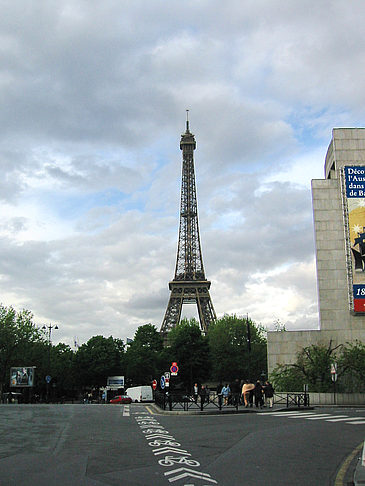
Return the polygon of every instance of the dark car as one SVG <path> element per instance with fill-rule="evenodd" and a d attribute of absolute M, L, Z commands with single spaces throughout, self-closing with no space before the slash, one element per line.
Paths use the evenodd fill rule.
<path fill-rule="evenodd" d="M 112 404 L 117 403 L 129 404 L 133 401 L 132 400 L 129 396 L 123 395 L 118 395 L 120 396 L 116 396 L 110 400 L 111 405 Z"/>

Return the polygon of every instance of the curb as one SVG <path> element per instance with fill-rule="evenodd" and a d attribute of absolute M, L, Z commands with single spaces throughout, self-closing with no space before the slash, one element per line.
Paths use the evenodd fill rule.
<path fill-rule="evenodd" d="M 365 441 L 362 449 L 362 453 L 356 466 L 354 474 L 354 485 L 356 486 L 365 485 Z"/>
<path fill-rule="evenodd" d="M 251 413 L 258 414 L 264 414 L 268 412 L 268 411 L 272 412 L 295 411 L 302 411 L 313 410 L 315 407 L 295 407 L 271 409 L 266 410 L 258 409 L 231 409 L 213 410 L 190 410 L 186 411 L 182 410 L 164 410 L 160 408 L 155 404 L 149 404 L 157 413 L 164 415 L 193 415 L 197 416 L 202 415 L 206 416 L 207 415 L 211 416 L 216 415 L 234 415 Z"/>

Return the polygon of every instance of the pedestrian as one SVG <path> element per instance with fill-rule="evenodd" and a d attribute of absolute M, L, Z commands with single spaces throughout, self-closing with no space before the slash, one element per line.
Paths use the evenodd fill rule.
<path fill-rule="evenodd" d="M 250 384 L 250 380 L 245 380 L 245 381 L 242 387 L 242 391 L 243 401 L 246 408 L 250 406 L 248 405 L 253 402 L 251 401 L 250 403 L 250 395 L 251 395 L 254 388 L 254 386 L 251 382 Z"/>
<path fill-rule="evenodd" d="M 264 388 L 265 401 L 265 405 L 269 404 L 269 408 L 273 408 L 273 401 L 274 393 L 274 389 L 271 383 L 267 380 L 265 383 Z"/>
<path fill-rule="evenodd" d="M 206 398 L 206 389 L 203 384 L 200 390 L 200 396 L 201 410 L 202 412 Z"/>
<path fill-rule="evenodd" d="M 230 393 L 230 388 L 228 384 L 226 384 L 222 389 L 221 391 L 223 399 L 224 399 L 224 404 L 225 406 L 228 405 L 228 401 Z"/>
<path fill-rule="evenodd" d="M 254 395 L 255 400 L 255 404 L 256 408 L 263 408 L 263 397 L 264 391 L 261 383 L 258 379 L 255 385 L 253 393 Z"/>
<path fill-rule="evenodd" d="M 222 382 L 220 382 L 216 389 L 216 393 L 218 398 L 218 405 L 221 410 L 222 404 L 222 389 L 223 387 Z"/>
<path fill-rule="evenodd" d="M 195 383 L 193 389 L 194 401 L 197 405 L 199 390 L 199 388 L 197 383 Z"/>

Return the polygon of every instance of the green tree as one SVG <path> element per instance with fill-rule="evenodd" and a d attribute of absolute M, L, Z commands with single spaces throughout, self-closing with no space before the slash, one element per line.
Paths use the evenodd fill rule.
<path fill-rule="evenodd" d="M 262 326 L 257 326 L 252 320 L 234 315 L 225 315 L 209 327 L 208 336 L 212 366 L 212 378 L 219 381 L 232 381 L 237 378 L 240 379 L 261 379 L 262 375 L 267 373 L 267 345 L 265 332 Z"/>
<path fill-rule="evenodd" d="M 270 378 L 277 392 L 298 392 L 303 390 L 303 386 L 305 382 L 305 378 L 299 369 L 289 365 L 278 364 L 271 374 Z"/>
<path fill-rule="evenodd" d="M 163 349 L 163 341 L 160 334 L 152 324 L 147 324 L 139 327 L 136 332 L 132 343 L 129 345 L 125 355 L 126 371 L 126 381 L 128 385 L 149 384 L 158 375 L 158 371 L 159 356 Z"/>
<path fill-rule="evenodd" d="M 58 396 L 67 395 L 73 395 L 75 388 L 77 385 L 77 373 L 74 365 L 75 353 L 70 346 L 63 343 L 59 343 L 51 348 L 51 357 L 50 362 L 51 366 L 50 373 L 53 379 L 51 384 L 55 386 L 55 391 Z"/>
<path fill-rule="evenodd" d="M 288 365 L 280 365 L 276 367 L 272 374 L 272 379 L 277 391 L 301 391 L 304 383 L 309 385 L 309 391 L 320 392 L 327 392 L 332 390 L 333 385 L 331 379 L 331 363 L 337 361 L 341 346 L 333 346 L 331 340 L 328 345 L 321 344 L 317 345 L 312 345 L 305 347 L 298 353 L 296 363 Z M 341 375 L 340 369 L 338 374 Z M 295 389 L 293 390 L 294 387 L 300 387 Z"/>
<path fill-rule="evenodd" d="M 147 348 L 153 351 L 161 351 L 163 348 L 163 340 L 160 334 L 157 330 L 155 326 L 151 324 L 147 324 L 139 327 L 136 332 L 132 344 L 141 346 L 142 347 Z"/>
<path fill-rule="evenodd" d="M 27 310 L 16 312 L 13 307 L 6 307 L 0 304 L 0 396 L 2 392 L 4 384 L 8 382 L 10 370 L 11 366 L 32 366 L 37 363 L 32 363 L 26 362 L 27 358 L 26 353 L 30 346 L 36 343 L 44 344 L 44 337 L 40 329 L 36 327 L 33 321 L 33 316 L 31 312 Z"/>
<path fill-rule="evenodd" d="M 115 339 L 111 336 L 107 338 L 99 335 L 93 337 L 79 348 L 75 355 L 74 361 L 75 373 L 82 386 L 105 386 L 107 381 L 107 376 L 123 375 L 124 362 L 123 364 L 124 357 L 123 352 L 124 346 L 121 340 Z"/>
<path fill-rule="evenodd" d="M 347 343 L 342 347 L 340 355 L 337 362 L 340 373 L 339 377 L 340 379 L 340 384 L 344 391 L 355 392 L 361 392 L 365 391 L 365 346 L 361 341 L 356 341 L 352 343 Z"/>
<path fill-rule="evenodd" d="M 169 347 L 170 359 L 178 363 L 179 369 L 178 379 L 182 382 L 187 391 L 191 391 L 194 382 L 201 383 L 210 376 L 210 360 L 208 340 L 201 332 L 197 322 L 194 318 L 189 320 L 184 319 L 174 328 L 170 332 L 168 336 L 169 342 Z"/>

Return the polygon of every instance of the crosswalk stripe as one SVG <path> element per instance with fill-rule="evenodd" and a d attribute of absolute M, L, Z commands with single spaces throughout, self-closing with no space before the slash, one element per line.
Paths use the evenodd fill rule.
<path fill-rule="evenodd" d="M 365 417 L 362 416 L 358 417 L 352 417 L 344 415 L 332 415 L 328 413 L 301 412 L 293 411 L 281 412 L 269 412 L 258 414 L 263 416 L 268 415 L 280 417 L 285 417 L 289 419 L 298 419 L 300 418 L 308 420 L 323 420 L 329 422 L 344 422 L 349 424 L 360 425 L 365 424 Z"/>
<path fill-rule="evenodd" d="M 329 419 L 326 421 L 333 422 L 347 421 L 360 420 L 364 420 L 365 418 L 365 417 L 348 417 L 344 418 L 341 418 Z"/>
<path fill-rule="evenodd" d="M 307 418 L 305 419 L 320 418 L 328 417 L 331 415 L 329 414 L 308 414 L 304 415 L 303 413 L 302 417 Z M 298 416 L 291 416 L 287 418 L 300 418 L 299 414 Z"/>
<path fill-rule="evenodd" d="M 309 415 L 307 413 L 306 415 L 299 413 L 295 414 L 287 415 L 286 414 L 282 414 L 276 415 L 280 417 L 294 418 L 301 417 L 305 417 Z"/>
<path fill-rule="evenodd" d="M 325 419 L 331 416 L 330 414 L 322 414 L 324 415 L 320 415 L 312 417 L 306 417 L 307 420 L 320 420 Z"/>
<path fill-rule="evenodd" d="M 344 415 L 336 415 L 332 416 L 331 414 L 330 418 L 332 419 L 341 418 L 349 418 L 348 416 Z M 328 419 L 324 419 L 327 420 L 328 422 Z"/>
<path fill-rule="evenodd" d="M 265 416 L 267 415 L 280 416 L 284 417 L 287 416 L 300 416 L 311 415 L 314 413 L 312 412 L 301 412 L 293 411 L 290 411 L 286 412 L 264 412 L 259 415 Z"/>

